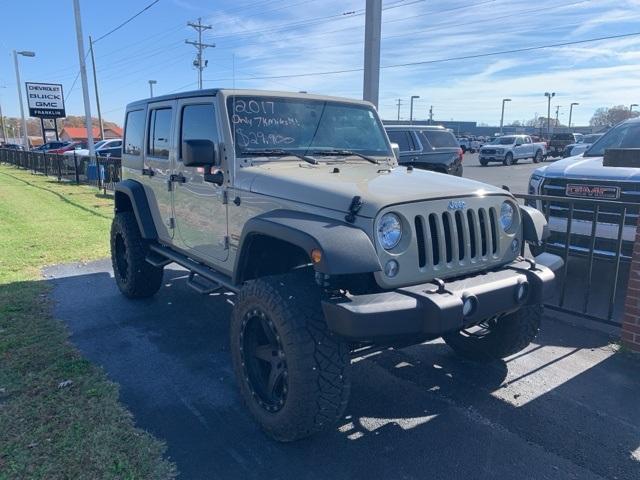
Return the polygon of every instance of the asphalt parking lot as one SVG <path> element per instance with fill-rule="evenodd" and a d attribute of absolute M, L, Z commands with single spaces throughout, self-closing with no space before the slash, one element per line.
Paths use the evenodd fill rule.
<path fill-rule="evenodd" d="M 221 294 L 202 297 L 185 285 L 186 271 L 167 267 L 164 286 L 155 298 L 139 301 L 126 300 L 116 289 L 107 259 L 85 265 L 66 265 L 49 268 L 44 274 L 53 287 L 54 314 L 69 326 L 71 339 L 88 359 L 103 367 L 111 378 L 121 385 L 121 399 L 133 413 L 136 423 L 167 442 L 168 454 L 186 479 L 236 478 L 303 479 L 416 479 L 420 478 L 475 479 L 636 479 L 640 478 L 640 383 L 637 360 L 616 352 L 608 337 L 602 333 L 547 319 L 535 344 L 505 361 L 483 364 L 468 363 L 455 356 L 443 343 L 435 342 L 357 359 L 353 366 L 353 390 L 346 416 L 335 429 L 294 444 L 277 444 L 263 435 L 240 402 L 233 377 L 228 350 L 228 319 L 234 297 Z M 488 172 L 506 170 L 497 167 L 484 169 Z"/>
<path fill-rule="evenodd" d="M 530 176 L 533 171 L 541 166 L 549 164 L 559 159 L 550 159 L 546 162 L 535 164 L 530 160 L 519 161 L 516 165 L 505 166 L 501 163 L 491 163 L 484 167 L 479 164 L 478 158 L 478 154 L 465 153 L 463 159 L 464 173 L 464 177 L 484 182 L 500 187 L 504 185 L 508 186 L 513 193 L 526 193 Z"/>

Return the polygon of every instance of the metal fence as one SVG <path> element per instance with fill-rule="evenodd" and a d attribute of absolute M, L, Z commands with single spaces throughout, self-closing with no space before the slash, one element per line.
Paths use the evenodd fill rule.
<path fill-rule="evenodd" d="M 561 255 L 565 263 L 559 279 L 560 283 L 554 298 L 546 305 L 549 309 L 580 316 L 592 320 L 620 327 L 628 276 L 629 263 L 633 250 L 640 206 L 639 202 L 617 201 L 549 195 L 532 195 L 516 194 L 528 204 L 543 212 L 548 221 L 550 235 L 542 248 L 531 253 L 537 254 L 544 250 Z"/>
<path fill-rule="evenodd" d="M 15 150 L 11 149 L 0 149 L 0 162 L 6 163 L 56 178 L 60 181 L 68 181 L 80 184 L 94 185 L 105 192 L 114 188 L 115 183 L 121 179 L 121 159 L 117 157 L 96 157 L 80 156 L 74 153 L 70 155 Z"/>

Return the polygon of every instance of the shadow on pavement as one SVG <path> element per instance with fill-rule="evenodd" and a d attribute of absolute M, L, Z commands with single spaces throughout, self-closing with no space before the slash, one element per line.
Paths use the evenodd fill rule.
<path fill-rule="evenodd" d="M 461 478 L 605 478 L 640 479 L 640 384 L 637 361 L 615 353 L 602 334 L 547 320 L 537 343 L 505 361 L 483 364 L 468 363 L 455 356 L 443 343 L 437 341 L 397 351 L 389 350 L 355 361 L 352 371 L 353 391 L 346 417 L 335 429 L 295 444 L 278 444 L 266 438 L 251 419 L 237 394 L 228 352 L 228 320 L 234 296 L 221 294 L 203 298 L 185 285 L 185 271 L 166 268 L 165 285 L 154 299 L 131 301 L 118 294 L 107 260 L 84 265 L 67 265 L 50 268 L 45 274 L 54 286 L 55 315 L 69 326 L 71 339 L 88 359 L 104 367 L 110 377 L 121 385 L 121 399 L 133 413 L 137 424 L 167 442 L 170 459 L 176 462 L 183 478 L 333 478 Z"/>

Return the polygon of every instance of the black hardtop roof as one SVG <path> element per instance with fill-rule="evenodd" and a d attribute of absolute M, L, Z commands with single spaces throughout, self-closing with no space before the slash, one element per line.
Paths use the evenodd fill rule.
<path fill-rule="evenodd" d="M 220 89 L 203 89 L 201 90 L 195 90 L 191 91 L 174 93 L 160 96 L 156 96 L 131 102 L 126 106 L 128 111 L 131 107 L 142 106 L 151 103 L 180 99 L 207 96 L 216 96 Z"/>

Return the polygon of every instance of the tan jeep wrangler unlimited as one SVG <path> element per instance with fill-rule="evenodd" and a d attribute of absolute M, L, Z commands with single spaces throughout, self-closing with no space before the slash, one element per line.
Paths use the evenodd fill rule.
<path fill-rule="evenodd" d="M 366 102 L 304 94 L 220 89 L 175 94 L 132 103 L 127 106 L 123 155 L 123 179 L 117 186 L 111 240 L 114 275 L 121 292 L 130 298 L 151 297 L 161 288 L 164 265 L 174 262 L 190 271 L 188 284 L 203 295 L 222 289 L 236 293 L 230 331 L 231 352 L 240 392 L 254 417 L 271 437 L 285 442 L 301 438 L 335 423 L 342 415 L 349 399 L 351 354 L 355 349 L 406 346 L 442 336 L 457 353 L 480 360 L 505 357 L 525 348 L 538 333 L 543 297 L 549 292 L 562 259 L 546 253 L 534 259 L 523 259 L 523 242 L 540 243 L 546 232 L 546 221 L 537 210 L 519 205 L 509 192 L 476 182 L 429 171 L 400 167 L 375 109 Z"/>

